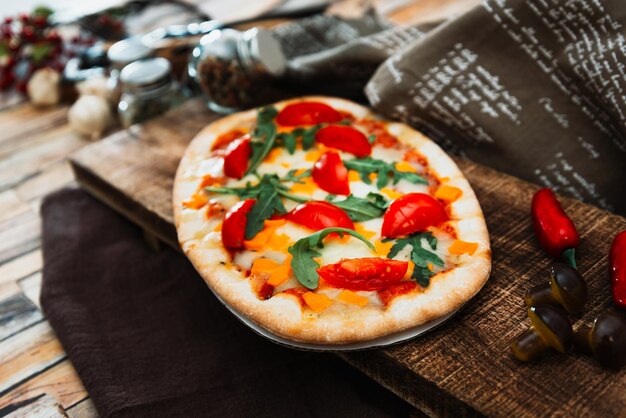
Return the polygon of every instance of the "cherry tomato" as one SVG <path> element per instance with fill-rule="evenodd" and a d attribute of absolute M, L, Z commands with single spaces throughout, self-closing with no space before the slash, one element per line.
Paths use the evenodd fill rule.
<path fill-rule="evenodd" d="M 382 236 L 393 238 L 425 230 L 430 226 L 436 226 L 448 220 L 448 217 L 444 207 L 439 201 L 429 195 L 421 193 L 409 193 L 393 201 L 385 213 L 381 232 Z"/>
<path fill-rule="evenodd" d="M 374 257 L 369 258 L 343 259 L 338 263 L 327 265 L 317 269 L 318 274 L 333 287 L 355 290 L 371 291 L 380 290 L 394 283 L 401 281 L 405 274 L 408 268 L 408 262 Z"/>
<path fill-rule="evenodd" d="M 350 194 L 350 189 L 347 169 L 344 165 L 338 152 L 328 151 L 321 155 L 317 162 L 313 165 L 312 177 L 317 185 L 328 193 L 340 195 L 346 195 Z"/>
<path fill-rule="evenodd" d="M 347 214 L 341 209 L 325 201 L 310 201 L 299 205 L 285 216 L 287 220 L 306 227 L 315 231 L 331 227 L 338 227 L 354 229 L 354 224 Z"/>
<path fill-rule="evenodd" d="M 318 102 L 300 102 L 288 105 L 280 111 L 276 118 L 276 122 L 282 126 L 314 125 L 321 123 L 333 123 L 341 121 L 343 118 L 340 113 L 328 105 Z"/>
<path fill-rule="evenodd" d="M 379 298 L 384 306 L 388 306 L 391 301 L 397 297 L 406 294 L 410 293 L 415 290 L 416 290 L 418 285 L 413 281 L 401 281 L 403 282 L 395 283 L 387 287 L 386 287 L 378 293 Z"/>
<path fill-rule="evenodd" d="M 331 125 L 322 128 L 318 130 L 315 136 L 316 141 L 330 147 L 343 151 L 351 153 L 360 158 L 368 156 L 371 154 L 372 147 L 367 138 L 362 132 L 349 126 Z"/>
<path fill-rule="evenodd" d="M 253 199 L 248 199 L 235 204 L 226 214 L 222 226 L 222 242 L 225 247 L 232 249 L 239 249 L 243 247 L 245 236 L 245 231 L 248 213 L 257 200 Z"/>
<path fill-rule="evenodd" d="M 251 152 L 250 142 L 248 138 L 240 138 L 230 143 L 226 149 L 224 155 L 224 174 L 229 177 L 240 179 L 244 176 L 248 166 L 249 157 Z"/>

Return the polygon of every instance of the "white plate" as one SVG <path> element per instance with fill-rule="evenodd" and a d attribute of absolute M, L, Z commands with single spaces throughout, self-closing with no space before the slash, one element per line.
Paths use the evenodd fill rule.
<path fill-rule="evenodd" d="M 229 305 L 218 295 L 214 292 L 215 295 L 222 304 L 242 322 L 253 330 L 258 334 L 278 344 L 298 349 L 320 351 L 350 351 L 377 348 L 395 344 L 409 340 L 418 336 L 442 324 L 458 312 L 458 310 L 429 322 L 417 326 L 409 329 L 371 340 L 361 342 L 337 345 L 317 344 L 299 342 L 287 339 L 272 333 L 258 325 L 245 316 L 238 312 Z"/>

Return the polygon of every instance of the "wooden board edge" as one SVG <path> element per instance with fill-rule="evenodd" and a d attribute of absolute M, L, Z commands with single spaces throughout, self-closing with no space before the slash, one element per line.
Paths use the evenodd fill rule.
<path fill-rule="evenodd" d="M 134 200 L 119 190 L 114 187 L 104 179 L 81 163 L 80 158 L 75 154 L 69 157 L 70 165 L 76 179 L 82 188 L 97 199 L 103 202 L 129 220 L 140 227 L 149 235 L 151 234 L 158 239 L 177 251 L 181 251 L 178 241 L 176 230 L 173 224 L 155 214 L 144 206 L 139 202 Z"/>
<path fill-rule="evenodd" d="M 472 418 L 485 416 L 463 402 L 451 396 L 431 382 L 418 376 L 404 367 L 380 350 L 367 350 L 344 353 L 335 353 L 345 362 L 359 370 L 381 385 L 409 403 L 425 415 L 433 418 L 447 416 L 453 416 L 459 418 Z"/>

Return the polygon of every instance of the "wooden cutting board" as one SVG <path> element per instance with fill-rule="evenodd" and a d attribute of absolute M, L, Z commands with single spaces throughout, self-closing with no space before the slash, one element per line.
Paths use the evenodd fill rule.
<path fill-rule="evenodd" d="M 527 288 L 547 280 L 549 260 L 539 248 L 534 238 L 529 213 L 529 205 L 536 186 L 465 160 L 458 163 L 475 190 L 484 212 L 490 233 L 493 256 L 493 269 L 490 279 L 480 293 L 446 324 L 412 341 L 386 348 L 339 354 L 342 358 L 414 405 L 428 416 L 542 416 L 626 416 L 626 370 L 615 372 L 602 370 L 592 360 L 575 354 L 563 355 L 552 354 L 533 364 L 522 364 L 511 358 L 509 342 L 529 325 L 522 298 Z M 218 117 L 209 111 L 198 101 L 190 101 L 172 113 L 120 132 L 82 149 L 70 160 L 77 178 L 84 188 L 143 228 L 149 236 L 178 248 L 171 206 L 171 193 L 175 171 L 187 144 L 200 129 Z M 626 219 L 574 200 L 563 198 L 563 206 L 574 220 L 582 236 L 578 259 L 580 271 L 588 282 L 591 297 L 583 318 L 571 318 L 575 326 L 591 323 L 598 313 L 610 307 L 607 255 L 612 238 L 618 230 L 626 230 Z"/>

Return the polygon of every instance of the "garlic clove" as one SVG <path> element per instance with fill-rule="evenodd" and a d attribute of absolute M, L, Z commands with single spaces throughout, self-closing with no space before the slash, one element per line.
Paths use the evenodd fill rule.
<path fill-rule="evenodd" d="M 111 117 L 111 112 L 108 101 L 101 97 L 93 95 L 82 95 L 72 106 L 68 112 L 68 119 L 71 128 L 80 134 L 95 139 L 100 138 L 102 134 L 109 124 Z"/>
<path fill-rule="evenodd" d="M 60 74 L 56 71 L 50 68 L 43 68 L 34 72 L 27 85 L 27 92 L 31 102 L 36 106 L 50 106 L 56 104 L 60 101 L 60 90 L 59 86 L 60 82 Z"/>

